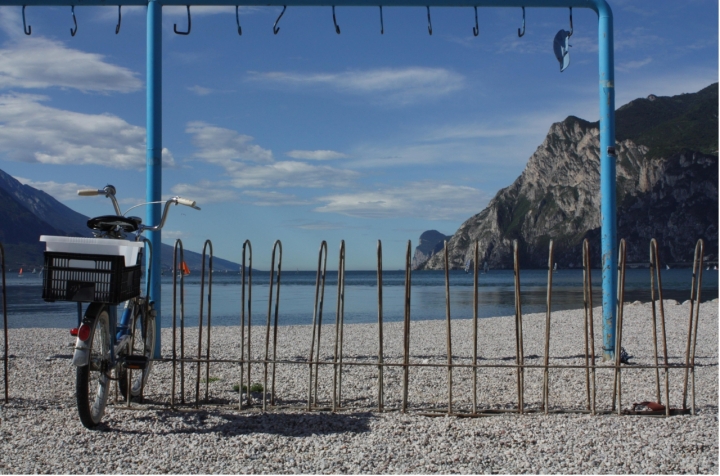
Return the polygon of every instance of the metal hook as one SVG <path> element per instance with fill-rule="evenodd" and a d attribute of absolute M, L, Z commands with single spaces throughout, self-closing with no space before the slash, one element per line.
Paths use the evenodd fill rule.
<path fill-rule="evenodd" d="M 174 31 L 176 34 L 183 35 L 189 35 L 189 34 L 191 30 L 191 22 L 190 5 L 186 5 L 187 10 L 188 24 L 188 28 L 186 32 L 178 31 L 177 26 L 177 24 L 174 24 Z"/>
<path fill-rule="evenodd" d="M 115 33 L 118 34 L 120 30 L 121 26 L 121 5 L 118 5 L 118 23 L 116 27 Z"/>
<path fill-rule="evenodd" d="M 379 7 L 380 11 L 381 29 L 381 34 L 384 34 L 384 28 L 383 19 L 382 6 L 380 5 Z"/>
<path fill-rule="evenodd" d="M 337 34 L 340 34 L 340 29 L 338 25 L 337 25 L 335 13 L 335 7 L 333 4 L 332 8 L 333 22 L 334 22 L 335 30 Z"/>
<path fill-rule="evenodd" d="M 239 20 L 239 7 L 240 6 L 236 5 L 236 19 L 238 30 L 238 34 L 241 35 L 242 35 L 242 31 Z"/>
<path fill-rule="evenodd" d="M 273 30 L 274 34 L 277 34 L 278 33 L 280 29 L 277 25 L 279 21 L 285 12 L 287 5 L 284 5 L 282 12 L 280 14 L 276 20 L 273 26 Z"/>
<path fill-rule="evenodd" d="M 74 37 L 76 35 L 77 31 L 77 23 L 74 11 L 74 5 L 71 6 L 71 11 L 74 23 L 75 29 L 73 30 L 72 28 L 70 29 L 71 35 L 72 36 Z"/>
<path fill-rule="evenodd" d="M 24 33 L 27 35 L 31 35 L 31 26 L 27 25 L 26 27 L 25 9 L 26 7 L 27 6 L 23 5 L 22 10 L 23 23 Z"/>
<path fill-rule="evenodd" d="M 473 29 L 473 33 L 476 38 L 479 34 L 478 18 L 477 13 L 477 6 L 474 6 L 475 16 L 475 26 Z"/>
<path fill-rule="evenodd" d="M 568 37 L 572 36 L 573 32 L 573 28 L 572 11 L 572 7 L 569 7 L 570 15 L 570 30 L 568 33 Z"/>
<path fill-rule="evenodd" d="M 430 11 L 429 6 L 426 6 L 427 10 L 428 24 L 428 29 L 429 35 L 432 35 L 432 26 L 431 22 Z"/>
<path fill-rule="evenodd" d="M 518 36 L 520 37 L 524 36 L 525 32 L 525 8 L 523 5 L 522 9 L 523 15 L 522 30 L 520 29 L 518 29 Z"/>

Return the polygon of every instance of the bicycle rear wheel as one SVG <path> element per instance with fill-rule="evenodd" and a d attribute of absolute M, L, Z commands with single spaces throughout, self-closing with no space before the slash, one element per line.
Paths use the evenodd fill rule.
<path fill-rule="evenodd" d="M 156 337 L 154 312 L 151 304 L 145 305 L 143 301 L 132 303 L 133 307 L 134 332 L 132 342 L 132 349 L 128 350 L 128 355 L 138 355 L 146 357 L 148 360 L 145 369 L 141 370 L 133 370 L 130 383 L 130 391 L 128 396 L 128 370 L 124 368 L 121 372 L 119 377 L 118 384 L 121 394 L 126 399 L 130 398 L 137 401 L 142 399 L 143 390 L 149 376 L 152 366 L 152 360 L 154 353 Z"/>
<path fill-rule="evenodd" d="M 85 316 L 94 315 L 89 345 L 90 351 L 89 364 L 76 369 L 76 399 L 81 422 L 86 428 L 93 429 L 98 425 L 103 417 L 109 392 L 109 379 L 108 375 L 110 364 L 110 345 L 111 339 L 109 325 L 109 317 L 107 308 L 103 305 L 91 304 Z"/>

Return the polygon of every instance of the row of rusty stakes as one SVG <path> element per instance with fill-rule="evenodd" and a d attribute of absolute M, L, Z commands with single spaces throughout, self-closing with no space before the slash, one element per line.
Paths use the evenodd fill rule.
<path fill-rule="evenodd" d="M 278 240 L 273 248 L 267 318 L 265 359 L 256 363 L 264 363 L 265 372 L 264 381 L 263 410 L 267 410 L 267 390 L 270 389 L 271 405 L 275 405 L 275 366 L 277 362 L 277 339 L 280 275 L 282 256 L 282 245 Z M 668 368 L 659 260 L 656 240 L 651 240 L 650 264 L 653 307 L 653 338 L 655 342 L 655 365 L 657 398 L 660 402 L 659 367 L 665 368 L 666 402 L 668 398 Z M 596 392 L 594 337 L 592 310 L 592 286 L 589 244 L 586 239 L 583 243 L 583 289 L 585 313 L 584 331 L 587 408 L 594 415 Z M 312 338 L 309 363 L 310 370 L 307 409 L 318 404 L 318 371 L 320 362 L 320 339 L 327 256 L 327 243 L 323 241 L 319 251 Z M 704 244 L 701 239 L 696 247 L 691 295 L 691 308 L 686 355 L 683 409 L 686 405 L 688 377 L 692 378 L 692 411 L 694 415 L 694 362 L 699 306 L 694 305 L 700 298 Z M 335 348 L 333 359 L 333 379 L 332 410 L 336 411 L 341 408 L 345 275 L 345 241 L 340 246 L 338 273 L 338 298 L 337 302 Z M 250 367 L 253 362 L 250 350 L 252 264 L 252 247 L 247 240 L 243 245 L 241 335 L 241 367 L 240 394 L 244 377 L 243 364 L 248 363 L 248 386 L 250 383 Z M 524 413 L 524 353 L 520 291 L 518 242 L 513 242 L 516 318 L 516 360 L 518 395 L 518 413 Z M 410 332 L 411 242 L 408 242 L 406 258 L 403 364 L 402 412 L 407 411 L 410 358 Z M 383 412 L 384 400 L 383 372 L 385 364 L 383 360 L 382 259 L 382 244 L 378 241 L 377 253 L 378 259 L 378 410 Z M 549 409 L 549 353 L 553 260 L 553 241 L 549 248 L 543 392 L 543 410 L 547 413 Z M 445 242 L 445 288 L 446 294 L 448 414 L 453 414 L 451 333 L 448 250 Z M 474 248 L 473 362 L 473 391 L 472 414 L 477 414 L 477 360 L 478 242 Z M 626 246 L 623 239 L 620 243 L 618 270 L 618 316 L 616 349 L 621 349 L 625 276 Z M 203 302 L 201 298 L 198 360 L 198 373 L 196 385 L 196 406 L 199 402 L 200 363 L 206 363 L 206 383 L 209 381 L 212 272 L 210 272 L 210 294 L 208 298 L 208 339 L 205 359 L 202 358 L 202 334 Z M 661 326 L 666 363 L 661 367 L 657 360 L 655 300 L 655 279 L 660 300 Z M 621 364 L 619 350 L 616 355 L 612 411 L 621 411 Z M 171 403 L 174 406 L 176 361 L 176 275 L 173 290 L 173 389 Z M 248 277 L 248 351 L 245 359 L 245 297 L 246 273 Z M 269 353 L 273 292 L 274 285 L 276 294 L 274 311 L 273 354 L 271 359 Z M 210 248 L 210 271 L 212 271 L 212 244 L 208 241 L 203 251 L 203 279 L 201 283 L 201 293 L 204 297 L 204 280 L 206 247 Z M 184 315 L 181 315 L 181 376 L 184 360 Z M 177 268 L 177 250 L 182 261 L 182 244 L 178 239 L 174 254 L 174 267 Z M 268 388 L 268 365 L 272 365 L 272 383 Z M 183 277 L 181 273 L 181 309 L 183 302 Z M 246 249 L 249 253 L 249 266 L 246 265 Z M 275 260 L 279 252 L 278 265 L 275 272 Z M 502 367 L 507 365 L 490 365 L 490 367 Z M 239 408 L 243 407 L 241 394 Z M 316 379 L 313 383 L 313 366 Z M 206 400 L 208 396 L 208 388 L 206 384 Z"/>
<path fill-rule="evenodd" d="M 248 405 L 250 401 L 251 373 L 251 333 L 252 315 L 251 311 L 252 295 L 252 248 L 250 240 L 245 240 L 242 247 L 241 278 L 241 317 L 240 321 L 241 329 L 241 354 L 240 379 L 238 388 L 239 402 L 239 409 L 243 410 L 243 398 L 242 400 L 244 381 L 244 366 L 247 361 L 247 391 Z M 247 306 L 247 358 L 245 358 L 245 312 Z M 247 279 L 247 300 L 246 297 L 246 277 Z"/>
<path fill-rule="evenodd" d="M 8 344 L 9 340 L 8 335 L 7 300 L 6 295 L 6 282 L 5 253 L 4 248 L 0 242 L 0 254 L 2 270 L 2 299 L 3 321 L 3 327 L 4 343 L 3 350 L 4 386 L 4 400 L 6 404 L 9 402 L 9 391 L 8 362 L 9 357 L 8 348 Z"/>
<path fill-rule="evenodd" d="M 265 354 L 265 358 L 263 362 L 264 370 L 264 377 L 262 407 L 263 411 L 267 411 L 268 377 L 268 364 L 272 365 L 270 396 L 270 404 L 275 406 L 275 383 L 276 369 L 279 308 L 281 276 L 282 254 L 282 244 L 280 240 L 276 240 L 273 247 L 270 272 L 270 276 L 268 306 L 266 329 Z M 273 351 L 272 360 L 270 360 L 269 348 L 272 310 L 273 290 L 273 286 L 275 286 L 275 300 L 273 330 Z M 250 394 L 249 381 L 248 383 L 248 395 Z M 277 269 L 275 265 L 276 259 L 277 255 Z"/>

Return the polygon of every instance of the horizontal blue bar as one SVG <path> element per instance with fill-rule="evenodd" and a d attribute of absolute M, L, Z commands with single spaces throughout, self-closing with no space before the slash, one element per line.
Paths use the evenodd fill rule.
<path fill-rule="evenodd" d="M 437 7 L 519 7 L 534 8 L 538 7 L 561 8 L 589 8 L 595 11 L 602 10 L 607 6 L 605 0 L 159 0 L 160 5 L 176 6 L 180 5 L 203 6 L 290 6 L 343 6 L 376 7 L 380 5 L 390 7 L 396 6 L 407 7 L 422 7 L 426 6 Z M 124 5 L 147 6 L 148 0 L 0 0 L 0 6 L 111 6 Z"/>

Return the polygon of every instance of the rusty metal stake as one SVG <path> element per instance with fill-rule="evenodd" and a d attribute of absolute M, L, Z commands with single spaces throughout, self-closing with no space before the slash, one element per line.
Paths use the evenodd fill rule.
<path fill-rule="evenodd" d="M 5 403 L 9 403 L 9 387 L 8 364 L 9 355 L 8 348 L 9 339 L 8 334 L 7 300 L 6 293 L 6 277 L 5 254 L 4 248 L 0 242 L 0 256 L 2 259 L 1 263 L 2 267 L 2 307 L 3 311 L 4 351 L 3 357 L 4 367 L 4 397 Z M 47 273 L 43 273 L 43 279 L 47 279 Z"/>
<path fill-rule="evenodd" d="M 618 253 L 618 288 L 617 292 L 618 298 L 616 331 L 614 384 L 613 393 L 612 410 L 616 410 L 616 399 L 617 401 L 617 412 L 619 416 L 622 412 L 621 396 L 622 392 L 621 377 L 621 363 L 620 359 L 621 355 L 624 300 L 625 277 L 626 261 L 626 242 L 621 238 Z"/>
<path fill-rule="evenodd" d="M 687 408 L 686 399 L 687 401 L 688 373 L 691 373 L 691 414 L 695 416 L 695 357 L 701 295 L 704 251 L 704 242 L 701 238 L 696 244 L 694 256 L 693 269 L 693 274 L 691 283 L 690 312 L 687 343 L 686 347 L 684 385 L 683 394 L 683 409 Z"/>
<path fill-rule="evenodd" d="M 474 249 L 474 261 L 473 296 L 473 371 L 472 378 L 473 392 L 472 413 L 477 414 L 477 363 L 478 333 L 478 268 L 479 244 L 476 239 Z"/>
<path fill-rule="evenodd" d="M 173 320 L 173 335 L 172 364 L 173 368 L 172 377 L 171 404 L 171 408 L 175 408 L 176 375 L 178 358 L 177 353 L 177 276 L 180 275 L 180 320 L 181 330 L 180 373 L 181 403 L 185 403 L 184 380 L 184 273 L 180 270 L 178 260 L 178 249 L 180 263 L 184 262 L 184 248 L 181 240 L 177 238 L 173 250 L 173 306 L 172 310 Z"/>
<path fill-rule="evenodd" d="M 377 241 L 377 276 L 378 298 L 378 412 L 382 412 L 384 407 L 384 390 L 383 373 L 384 369 L 383 352 L 383 296 L 382 287 L 383 289 L 382 266 L 382 244 L 380 240 Z"/>
<path fill-rule="evenodd" d="M 452 414 L 452 354 L 451 331 L 450 295 L 449 278 L 448 249 L 447 242 L 445 239 L 444 244 L 444 257 L 445 279 L 446 315 L 446 338 L 447 360 L 447 383 L 448 405 L 448 415 Z"/>
<path fill-rule="evenodd" d="M 409 239 L 406 252 L 405 275 L 405 292 L 403 344 L 403 380 L 402 411 L 404 414 L 407 410 L 409 372 L 410 330 L 411 288 L 411 242 Z"/>
<path fill-rule="evenodd" d="M 551 311 L 551 303 L 553 268 L 554 246 L 553 240 L 550 240 L 549 246 L 548 265 L 548 279 L 547 286 L 546 309 L 545 338 L 544 368 L 543 389 L 543 406 L 545 414 L 548 414 L 549 408 L 549 371 L 548 367 L 549 363 L 550 341 Z"/>
<path fill-rule="evenodd" d="M 517 240 L 513 240 L 514 273 L 515 291 L 515 311 L 516 352 L 517 374 L 518 400 L 518 413 L 524 413 L 524 364 L 522 318 L 519 267 L 519 253 Z"/>
<path fill-rule="evenodd" d="M 669 374 L 664 310 L 660 264 L 660 260 L 657 241 L 653 238 L 650 242 L 650 274 L 651 290 L 653 337 L 654 356 L 656 379 L 656 395 L 658 403 L 662 403 L 660 392 L 660 380 L 658 362 L 656 322 L 655 289 L 655 277 L 657 280 L 657 290 L 659 302 L 661 327 L 664 356 L 665 397 L 666 405 L 666 416 L 670 416 L 669 387 Z"/>
<path fill-rule="evenodd" d="M 343 343 L 344 313 L 345 291 L 345 241 L 341 240 L 339 255 L 338 276 L 338 287 L 336 317 L 336 334 L 333 364 L 334 369 L 333 380 L 333 387 L 332 410 L 333 412 L 337 411 L 338 407 L 342 407 L 341 393 L 342 387 L 342 365 Z"/>
<path fill-rule="evenodd" d="M 584 267 L 583 272 L 583 287 L 585 318 L 584 322 L 585 344 L 586 385 L 588 403 L 587 408 L 594 415 L 596 411 L 596 386 L 595 363 L 594 336 L 593 307 L 591 267 L 591 260 L 589 242 L 586 238 L 583 242 L 583 263 Z M 590 377 L 592 373 L 592 396 L 591 398 Z M 590 353 L 591 365 L 589 365 L 588 358 L 588 350 Z"/>
<path fill-rule="evenodd" d="M 322 319 L 322 313 L 324 301 L 324 293 L 326 274 L 327 252 L 327 242 L 323 240 L 320 245 L 316 277 L 315 296 L 312 325 L 313 325 L 312 336 L 309 359 L 309 380 L 307 410 L 310 411 L 313 404 L 317 405 L 318 372 L 319 372 L 320 346 Z M 315 364 L 315 397 L 313 401 L 313 364 Z M 316 329 L 317 331 L 317 356 L 315 362 L 314 359 Z"/>
<path fill-rule="evenodd" d="M 272 362 L 272 378 L 271 405 L 274 405 L 275 385 L 275 372 L 277 345 L 277 331 L 279 307 L 279 300 L 282 256 L 282 245 L 280 240 L 276 240 L 273 246 L 270 273 L 270 277 L 266 331 L 264 368 L 263 395 L 262 408 L 263 412 L 267 411 L 268 373 L 268 364 Z M 276 298 L 274 319 L 273 360 L 270 361 L 269 351 L 270 333 L 272 310 L 273 284 L 276 284 Z M 276 255 L 278 256 L 277 269 L 277 281 L 274 280 L 276 269 L 275 265 Z"/>
<path fill-rule="evenodd" d="M 238 390 L 239 398 L 239 409 L 242 410 L 243 406 L 242 398 L 244 381 L 244 371 L 245 345 L 245 307 L 247 302 L 247 382 L 246 392 L 249 407 L 251 400 L 250 392 L 251 382 L 251 363 L 252 359 L 251 352 L 251 321 L 252 285 L 252 248 L 250 240 L 245 240 L 242 249 L 241 280 L 241 362 L 240 380 Z M 247 301 L 246 300 L 246 274 L 248 278 L 247 295 Z M 249 257 L 249 263 L 246 267 L 246 252 Z"/>

